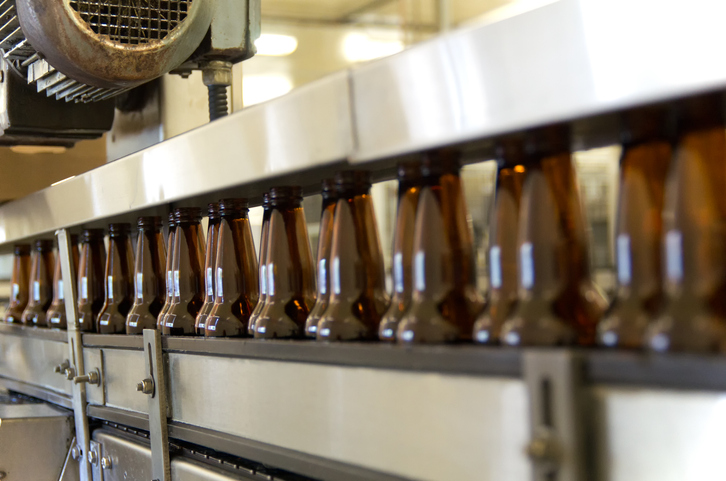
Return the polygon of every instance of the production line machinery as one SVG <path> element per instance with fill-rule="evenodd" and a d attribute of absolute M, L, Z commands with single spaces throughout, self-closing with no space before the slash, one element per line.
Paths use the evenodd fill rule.
<path fill-rule="evenodd" d="M 351 480 L 394 479 L 469 480 L 645 480 L 722 479 L 721 448 L 726 442 L 726 360 L 722 357 L 576 349 L 510 349 L 461 345 L 403 347 L 373 343 L 332 343 L 165 337 L 150 329 L 141 336 L 87 334 L 76 330 L 70 309 L 68 331 L 0 325 L 0 383 L 9 392 L 0 405 L 0 469 L 7 479 L 155 480 L 298 479 Z M 618 143 L 619 110 L 726 88 L 726 65 L 714 61 L 726 45 L 722 6 L 700 0 L 690 6 L 698 18 L 651 0 L 604 2 L 560 0 L 513 17 L 452 32 L 390 57 L 337 73 L 270 102 L 243 111 L 14 202 L 0 206 L 0 242 L 6 251 L 15 242 L 57 232 L 67 305 L 74 306 L 75 275 L 70 266 L 70 230 L 166 212 L 170 205 L 200 205 L 229 195 L 246 197 L 257 203 L 267 187 L 293 181 L 313 194 L 320 178 L 344 166 L 365 166 L 377 180 L 391 178 L 395 162 L 427 149 L 456 145 L 468 163 L 491 158 L 493 140 L 499 135 L 564 121 L 572 127 L 574 151 Z M 12 433 L 14 423 L 46 422 L 48 428 Z M 25 470 L 48 468 L 38 476 Z M 658 11 L 659 22 L 650 21 L 651 12 Z"/>

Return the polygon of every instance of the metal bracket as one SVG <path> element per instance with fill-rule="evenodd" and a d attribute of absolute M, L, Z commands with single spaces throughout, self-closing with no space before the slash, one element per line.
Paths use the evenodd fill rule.
<path fill-rule="evenodd" d="M 63 370 L 68 380 L 72 380 L 76 374 L 81 375 L 85 373 L 84 369 L 81 333 L 78 329 L 77 314 L 77 283 L 72 254 L 71 237 L 69 229 L 61 229 L 56 232 L 59 249 L 64 290 L 70 366 Z M 75 446 L 79 452 L 78 456 L 80 481 L 92 481 L 91 467 L 88 461 L 87 454 L 90 450 L 90 433 L 86 411 L 86 383 L 72 383 L 72 395 L 77 446 Z"/>
<path fill-rule="evenodd" d="M 101 467 L 101 463 L 100 461 L 102 453 L 102 446 L 98 442 L 91 440 L 90 443 L 90 448 L 87 455 L 88 461 L 91 465 L 91 469 L 93 478 L 93 481 L 103 481 L 103 470 Z"/>
<path fill-rule="evenodd" d="M 171 477 L 169 447 L 167 423 L 167 408 L 168 408 L 165 370 L 164 366 L 160 331 L 153 329 L 145 329 L 143 332 L 144 350 L 146 366 L 146 378 L 140 382 L 141 392 L 148 395 L 149 428 L 152 457 L 152 467 L 153 481 L 170 481 Z"/>
<path fill-rule="evenodd" d="M 524 379 L 530 395 L 531 440 L 526 450 L 533 463 L 533 481 L 586 481 L 587 477 L 585 423 L 583 415 L 584 399 L 582 367 L 583 363 L 579 353 L 567 350 L 542 350 L 534 349 L 523 352 L 523 367 Z"/>

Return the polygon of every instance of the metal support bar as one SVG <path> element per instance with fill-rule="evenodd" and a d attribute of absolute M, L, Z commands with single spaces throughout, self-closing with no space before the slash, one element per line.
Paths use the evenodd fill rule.
<path fill-rule="evenodd" d="M 584 400 L 582 359 L 579 353 L 567 350 L 530 350 L 523 353 L 523 367 L 524 379 L 530 394 L 531 441 L 527 448 L 527 453 L 533 461 L 533 481 L 584 481 L 588 479 L 587 470 L 583 405 Z"/>
<path fill-rule="evenodd" d="M 77 315 L 77 285 L 72 254 L 71 236 L 68 229 L 61 229 L 56 232 L 58 242 L 62 273 L 67 324 L 69 356 L 71 366 L 66 369 L 67 377 L 70 381 L 74 374 L 85 375 L 83 360 L 81 333 L 78 328 Z M 86 409 L 86 383 L 72 383 L 72 395 L 76 436 L 77 443 L 80 451 L 78 459 L 79 467 L 80 481 L 92 481 L 91 469 L 87 456 L 90 451 L 90 434 Z"/>
<path fill-rule="evenodd" d="M 171 481 L 171 475 L 167 421 L 167 411 L 168 407 L 165 370 L 164 366 L 160 331 L 153 329 L 144 329 L 143 333 L 146 370 L 146 378 L 140 381 L 141 386 L 147 386 L 149 389 L 140 389 L 141 392 L 148 395 L 149 428 L 152 457 L 152 467 L 153 481 Z"/>

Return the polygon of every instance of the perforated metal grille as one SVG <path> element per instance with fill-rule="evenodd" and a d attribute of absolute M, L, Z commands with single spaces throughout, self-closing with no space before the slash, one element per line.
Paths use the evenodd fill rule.
<path fill-rule="evenodd" d="M 135 45 L 144 44 L 164 39 L 168 34 L 186 18 L 192 0 L 70 0 L 70 6 L 79 13 L 81 17 L 95 33 L 105 36 L 118 43 Z"/>

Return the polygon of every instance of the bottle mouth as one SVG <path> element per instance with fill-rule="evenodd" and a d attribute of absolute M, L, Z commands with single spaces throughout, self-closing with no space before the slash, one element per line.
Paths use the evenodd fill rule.
<path fill-rule="evenodd" d="M 202 216 L 200 208 L 194 207 L 175 208 L 174 216 L 176 225 L 191 223 L 199 223 Z"/>
<path fill-rule="evenodd" d="M 677 104 L 677 130 L 679 134 L 686 132 L 697 130 L 706 129 L 723 125 L 724 121 L 723 110 L 723 96 L 719 93 L 710 93 L 681 100 Z"/>
<path fill-rule="evenodd" d="M 338 171 L 335 176 L 335 187 L 338 194 L 342 197 L 353 195 L 363 195 L 369 192 L 371 185 L 371 177 L 369 171 L 359 170 Z"/>
<path fill-rule="evenodd" d="M 336 189 L 336 184 L 334 178 L 326 178 L 321 181 L 321 194 L 324 200 L 333 200 L 338 197 Z"/>
<path fill-rule="evenodd" d="M 525 151 L 527 155 L 536 157 L 534 160 L 538 160 L 537 157 L 540 157 L 570 152 L 570 134 L 569 127 L 564 124 L 557 124 L 536 129 L 528 133 L 525 145 Z"/>
<path fill-rule="evenodd" d="M 302 200 L 302 188 L 298 186 L 277 186 L 270 189 L 269 194 L 269 204 L 272 206 L 277 206 L 289 204 L 299 205 Z"/>
<path fill-rule="evenodd" d="M 262 206 L 264 209 L 268 209 L 270 205 L 270 196 L 269 192 L 265 192 L 264 194 L 263 192 Z"/>
<path fill-rule="evenodd" d="M 458 175 L 460 170 L 460 153 L 452 149 L 439 149 L 441 150 L 431 151 L 423 154 L 421 166 L 421 174 L 424 179 L 428 179 L 437 178 L 445 174 L 454 174 Z"/>
<path fill-rule="evenodd" d="M 14 246 L 14 255 L 18 256 L 25 255 L 29 255 L 31 250 L 31 246 L 28 244 L 17 244 L 15 245 Z"/>
<path fill-rule="evenodd" d="M 168 220 L 169 226 L 172 227 L 176 225 L 176 223 L 175 212 L 173 211 L 169 213 Z"/>
<path fill-rule="evenodd" d="M 54 241 L 51 239 L 40 239 L 35 241 L 34 246 L 34 250 L 40 252 L 52 252 L 54 245 Z"/>
<path fill-rule="evenodd" d="M 138 229 L 152 229 L 159 230 L 162 226 L 162 218 L 158 216 L 143 216 L 138 218 L 137 223 Z"/>
<path fill-rule="evenodd" d="M 220 215 L 219 208 L 219 203 L 210 203 L 208 204 L 207 213 L 210 221 L 219 219 Z"/>
<path fill-rule="evenodd" d="M 87 229 L 82 232 L 81 239 L 81 243 L 88 243 L 92 241 L 101 240 L 103 239 L 105 233 L 103 229 Z"/>
<path fill-rule="evenodd" d="M 114 238 L 124 236 L 128 236 L 131 230 L 131 224 L 127 223 L 113 223 L 108 225 L 109 234 L 109 238 Z"/>
<path fill-rule="evenodd" d="M 248 200 L 245 198 L 227 198 L 219 201 L 219 211 L 221 216 L 224 217 L 234 216 L 236 217 L 240 216 L 244 214 L 248 211 Z"/>
<path fill-rule="evenodd" d="M 524 140 L 521 136 L 513 136 L 500 139 L 496 142 L 495 149 L 495 158 L 496 156 L 498 166 L 502 167 L 523 164 L 527 161 Z"/>

